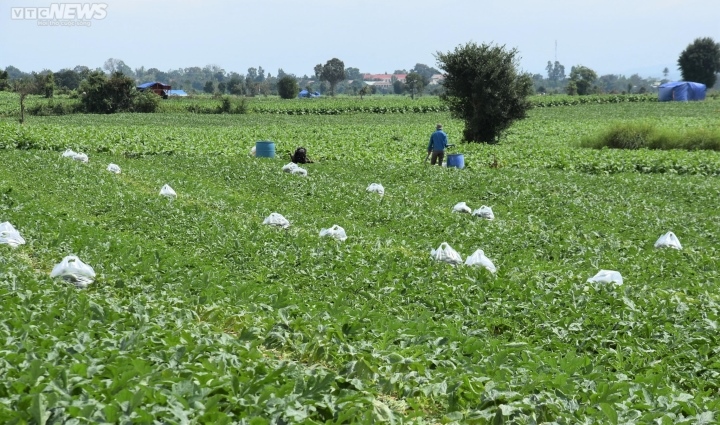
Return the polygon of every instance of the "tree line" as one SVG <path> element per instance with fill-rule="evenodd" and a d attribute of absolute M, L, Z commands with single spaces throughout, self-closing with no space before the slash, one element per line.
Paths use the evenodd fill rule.
<path fill-rule="evenodd" d="M 57 71 L 46 69 L 39 72 L 24 72 L 11 65 L 0 71 L 0 90 L 10 90 L 15 82 L 21 81 L 26 85 L 32 85 L 31 94 L 52 97 L 53 93 L 68 94 L 79 89 L 81 82 L 87 79 L 91 74 L 104 73 L 109 77 L 118 72 L 133 80 L 138 84 L 156 81 L 171 85 L 173 89 L 182 89 L 190 94 L 201 93 L 224 95 L 228 94 L 242 96 L 279 95 L 281 90 L 280 81 L 286 77 L 294 79 L 298 87 L 314 92 L 357 95 L 372 94 L 410 94 L 433 93 L 429 83 L 432 75 L 441 71 L 418 62 L 409 72 L 405 70 L 396 70 L 394 74 L 412 74 L 407 89 L 405 82 L 394 80 L 392 88 L 382 89 L 364 84 L 360 69 L 353 67 L 345 67 L 341 60 L 334 58 L 325 64 L 316 66 L 312 75 L 297 76 L 286 72 L 280 67 L 274 76 L 261 66 L 248 68 L 247 73 L 229 72 L 217 65 L 181 68 L 167 71 L 142 66 L 134 70 L 121 59 L 109 58 L 102 67 L 93 69 L 82 65 Z"/>

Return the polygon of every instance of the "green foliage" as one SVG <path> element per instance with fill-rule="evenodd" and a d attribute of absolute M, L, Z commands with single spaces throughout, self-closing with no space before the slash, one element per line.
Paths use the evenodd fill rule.
<path fill-rule="evenodd" d="M 637 149 L 647 147 L 654 136 L 656 130 L 653 124 L 646 122 L 633 122 L 629 123 L 620 123 L 615 125 L 596 138 L 587 138 L 582 142 L 582 146 L 598 148 L 605 147 L 616 149 Z"/>
<path fill-rule="evenodd" d="M 497 143 L 502 132 L 508 129 L 514 121 L 525 118 L 530 105 L 527 97 L 533 92 L 531 76 L 518 72 L 517 49 L 507 50 L 502 46 L 484 44 L 480 45 L 471 42 L 463 46 L 458 46 L 453 52 L 437 53 L 438 64 L 446 73 L 443 85 L 447 92 L 440 98 L 447 103 L 453 116 L 463 120 L 465 124 L 463 136 L 466 141 L 473 142 Z"/>
<path fill-rule="evenodd" d="M 600 148 L 606 147 L 616 149 L 638 149 L 642 148 L 666 150 L 676 149 L 693 150 L 709 150 L 720 151 L 720 132 L 716 129 L 698 128 L 681 132 L 676 130 L 666 129 L 658 129 L 656 125 L 648 122 L 628 122 L 615 125 L 598 136 L 584 138 L 581 145 L 585 147 Z"/>
<path fill-rule="evenodd" d="M 279 80 L 278 85 L 278 92 L 279 96 L 283 99 L 293 99 L 297 97 L 299 92 L 299 85 L 296 78 L 293 76 L 284 76 Z"/>
<path fill-rule="evenodd" d="M 24 126 L 0 120 L 0 221 L 10 221 L 29 243 L 14 249 L 0 244 L 0 340 L 4 341 L 0 374 L 0 417 L 3 423 L 604 423 L 713 423 L 718 415 L 716 338 L 720 312 L 716 202 L 720 154 L 713 152 L 578 149 L 573 145 L 584 134 L 597 132 L 610 121 L 645 119 L 660 128 L 718 128 L 717 102 L 682 104 L 643 102 L 596 103 L 534 109 L 509 129 L 501 145 L 469 144 L 462 147 L 468 167 L 463 170 L 424 166 L 427 123 L 443 122 L 452 139 L 460 136 L 462 122 L 448 118 L 447 112 L 292 116 L 269 114 L 195 116 L 190 114 L 35 117 Z M 256 140 L 275 140 L 280 151 L 304 145 L 315 157 L 306 179 L 280 172 L 285 159 L 254 159 L 246 153 Z M 76 254 L 99 274 L 86 291 L 49 278 L 50 269 L 66 254 Z M 464 257 L 480 247 L 498 268 L 498 272 L 432 262 L 427 252 L 446 240 Z M 458 200 L 493 206 L 495 221 L 449 212 Z M 626 281 L 622 287 L 585 282 L 601 268 L 617 269 Z M 653 249 L 654 240 L 672 229 L 683 243 L 682 251 Z M 349 232 L 344 244 L 318 238 L 318 230 L 336 223 Z M 287 231 L 262 226 L 263 218 L 277 210 L 292 222 Z M 90 153 L 87 165 L 58 155 L 67 148 Z M 382 199 L 364 191 L 370 182 L 382 182 L 386 191 Z M 166 182 L 179 193 L 172 203 L 157 194 Z M 115 176 L 104 169 L 111 162 L 121 165 L 123 173 Z"/>
<path fill-rule="evenodd" d="M 149 98 L 147 93 L 143 95 L 136 89 L 134 81 L 120 72 L 116 72 L 108 79 L 103 72 L 94 71 L 81 84 L 79 90 L 82 94 L 79 101 L 83 112 L 89 113 L 108 114 L 122 112 L 155 112 L 160 102 Z M 159 98 L 155 93 L 150 94 Z"/>
<path fill-rule="evenodd" d="M 28 106 L 26 110 L 30 115 L 39 116 L 66 115 L 78 112 L 79 108 L 79 104 L 74 102 L 65 102 L 53 99 L 50 99 L 46 102 L 39 102 Z"/>
<path fill-rule="evenodd" d="M 0 91 L 4 91 L 10 89 L 9 79 L 8 76 L 8 72 L 5 70 L 0 70 Z"/>
<path fill-rule="evenodd" d="M 597 79 L 597 74 L 590 68 L 583 66 L 572 66 L 569 78 L 570 80 L 568 86 L 568 94 L 573 95 L 573 94 L 584 95 L 592 94 L 592 87 Z M 572 85 L 572 90 L 570 87 Z"/>
<path fill-rule="evenodd" d="M 203 89 L 204 92 L 208 94 L 213 94 L 215 90 L 214 84 L 213 81 L 207 81 L 204 86 Z"/>
<path fill-rule="evenodd" d="M 228 82 L 227 86 L 227 90 L 230 94 L 237 95 L 242 95 L 244 92 L 244 84 L 242 79 L 238 76 L 232 76 Z"/>
<path fill-rule="evenodd" d="M 162 100 L 160 96 L 153 92 L 148 90 L 140 92 L 138 92 L 135 96 L 133 100 L 133 112 L 146 113 L 152 113 L 157 111 Z"/>
<path fill-rule="evenodd" d="M 345 73 L 344 62 L 336 58 L 329 59 L 325 65 L 317 64 L 314 69 L 316 75 L 320 80 L 329 82 L 330 86 L 331 95 L 334 96 L 337 83 L 345 79 Z"/>
<path fill-rule="evenodd" d="M 683 80 L 701 83 L 706 85 L 708 89 L 713 87 L 717 79 L 717 73 L 720 73 L 720 43 L 716 43 L 712 38 L 707 37 L 695 39 L 680 55 L 678 59 L 678 64 Z"/>
<path fill-rule="evenodd" d="M 405 84 L 405 90 L 411 94 L 411 98 L 414 99 L 416 94 L 422 93 L 424 86 L 424 80 L 423 76 L 416 72 L 412 72 L 406 75 Z"/>
<path fill-rule="evenodd" d="M 555 61 L 554 64 L 550 61 L 548 61 L 546 68 L 548 79 L 552 87 L 556 87 L 566 78 L 565 72 L 565 68 L 559 61 Z"/>
<path fill-rule="evenodd" d="M 201 105 L 197 103 L 191 103 L 185 106 L 187 112 L 198 114 L 244 114 L 248 112 L 248 103 L 246 98 L 234 98 L 230 96 L 222 96 L 219 105 L 214 102 L 208 105 Z"/>
<path fill-rule="evenodd" d="M 361 89 L 358 92 L 359 95 L 362 100 L 364 95 L 371 95 L 373 91 L 372 87 L 368 85 L 363 85 Z"/>

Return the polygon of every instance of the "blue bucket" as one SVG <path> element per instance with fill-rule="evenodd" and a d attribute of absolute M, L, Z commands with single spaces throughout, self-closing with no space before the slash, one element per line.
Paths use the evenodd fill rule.
<path fill-rule="evenodd" d="M 275 158 L 275 146 L 274 142 L 270 141 L 256 141 L 256 149 L 255 156 L 258 157 Z"/>
<path fill-rule="evenodd" d="M 463 169 L 464 167 L 464 155 L 462 154 L 449 154 L 447 157 L 447 167 L 454 167 L 459 169 Z"/>

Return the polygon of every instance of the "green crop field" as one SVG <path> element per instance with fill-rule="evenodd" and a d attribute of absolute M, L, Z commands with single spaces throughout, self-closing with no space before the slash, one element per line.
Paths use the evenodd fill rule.
<path fill-rule="evenodd" d="M 124 424 L 447 423 L 470 424 L 711 424 L 720 419 L 720 247 L 720 152 L 580 149 L 579 140 L 617 122 L 641 120 L 663 128 L 687 129 L 720 127 L 720 102 L 711 99 L 698 103 L 606 102 L 533 108 L 528 119 L 514 124 L 498 145 L 459 144 L 463 125 L 441 110 L 294 114 L 283 112 L 281 102 L 266 102 L 267 110 L 238 116 L 177 113 L 29 117 L 22 127 L 12 115 L 0 120 L 0 222 L 9 221 L 27 241 L 23 246 L 0 245 L 0 420 L 7 424 L 115 423 Z M 424 162 L 427 139 L 437 122 L 444 123 L 455 153 L 464 153 L 466 169 L 433 167 Z M 51 269 L 67 255 L 75 255 L 96 270 L 96 279 L 86 290 L 50 277 Z M 481 248 L 498 271 L 433 261 L 429 253 L 446 241 L 464 258 Z M 281 171 L 295 147 L 304 145 L 312 159 L 306 178 Z M 451 211 L 457 202 L 493 208 L 494 221 Z M 258 139 L 275 141 L 277 158 L 253 158 L 247 154 Z M 623 285 L 588 282 L 601 269 L 621 272 Z M 670 230 L 680 238 L 682 250 L 653 248 L 656 240 Z M 345 242 L 319 237 L 320 230 L 338 224 L 348 232 Z M 274 211 L 292 223 L 285 230 L 261 224 Z M 88 164 L 60 156 L 67 148 L 88 154 Z M 178 192 L 175 200 L 158 195 L 165 183 Z M 384 185 L 384 197 L 365 191 L 371 182 Z M 110 162 L 122 167 L 121 175 L 105 170 Z"/>

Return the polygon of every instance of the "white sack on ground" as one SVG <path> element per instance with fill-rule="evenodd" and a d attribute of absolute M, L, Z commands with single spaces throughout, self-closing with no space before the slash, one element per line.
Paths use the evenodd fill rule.
<path fill-rule="evenodd" d="M 479 266 L 485 268 L 492 273 L 495 273 L 497 269 L 490 259 L 484 255 L 484 250 L 478 249 L 470 256 L 465 260 L 465 265 L 470 266 Z"/>
<path fill-rule="evenodd" d="M 472 212 L 469 206 L 467 206 L 465 202 L 458 202 L 453 208 L 453 212 L 468 213 Z"/>
<path fill-rule="evenodd" d="M 381 184 L 377 183 L 372 183 L 367 187 L 366 191 L 369 192 L 373 193 L 377 193 L 381 195 L 384 195 L 384 188 Z"/>
<path fill-rule="evenodd" d="M 0 224 L 0 244 L 7 244 L 13 248 L 17 247 L 18 245 L 25 244 L 25 241 L 19 233 L 10 222 L 4 222 Z"/>
<path fill-rule="evenodd" d="M 618 271 L 608 270 L 600 270 L 596 275 L 591 278 L 589 278 L 587 282 L 594 283 L 592 282 L 601 283 L 613 283 L 617 286 L 623 285 L 623 279 L 621 275 Z"/>
<path fill-rule="evenodd" d="M 493 212 L 491 208 L 488 206 L 483 205 L 478 209 L 474 210 L 472 214 L 473 216 L 477 216 L 488 220 L 493 220 L 495 217 Z"/>
<path fill-rule="evenodd" d="M 320 233 L 320 237 L 331 237 L 341 241 L 347 240 L 347 236 L 345 230 L 341 227 L 337 225 L 333 225 L 330 229 L 321 229 Z"/>
<path fill-rule="evenodd" d="M 282 171 L 290 173 L 292 173 L 292 171 L 298 168 L 299 168 L 298 165 L 292 162 L 291 162 L 282 167 Z"/>
<path fill-rule="evenodd" d="M 163 196 L 170 198 L 176 198 L 177 196 L 176 192 L 167 184 L 166 184 L 161 188 L 160 195 Z"/>
<path fill-rule="evenodd" d="M 656 248 L 660 248 L 667 247 L 680 250 L 682 247 L 679 240 L 675 234 L 671 231 L 659 237 L 654 246 Z"/>
<path fill-rule="evenodd" d="M 462 264 L 463 261 L 459 253 L 452 248 L 448 243 L 444 242 L 440 244 L 437 250 L 431 249 L 431 258 L 454 265 L 458 264 Z"/>
<path fill-rule="evenodd" d="M 121 168 L 116 164 L 111 163 L 111 164 L 108 165 L 107 170 L 108 171 L 116 174 L 120 174 L 121 172 Z"/>
<path fill-rule="evenodd" d="M 264 225 L 270 225 L 284 228 L 288 228 L 290 225 L 290 223 L 285 217 L 278 213 L 272 212 L 263 222 Z"/>
<path fill-rule="evenodd" d="M 96 274 L 92 267 L 84 263 L 76 256 L 66 256 L 61 262 L 54 267 L 50 275 L 51 278 L 59 277 L 74 284 L 80 288 L 85 288 L 94 281 Z"/>

